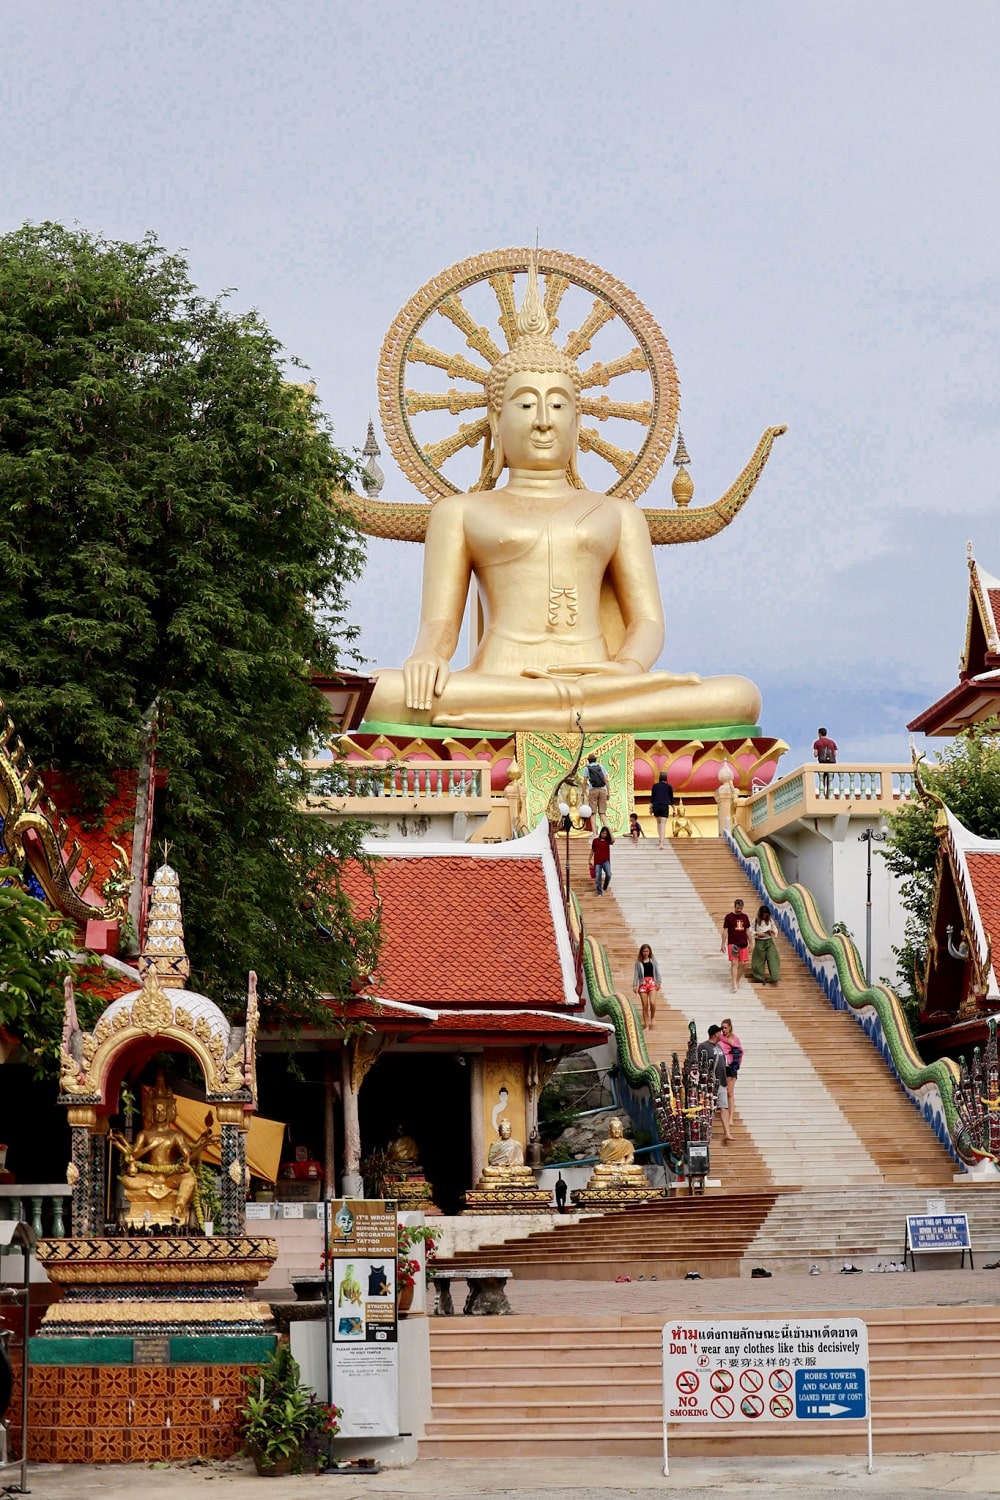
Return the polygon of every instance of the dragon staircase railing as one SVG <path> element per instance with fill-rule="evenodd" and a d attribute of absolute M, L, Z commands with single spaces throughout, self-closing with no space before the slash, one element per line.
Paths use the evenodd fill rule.
<path fill-rule="evenodd" d="M 846 934 L 828 932 L 811 893 L 800 884 L 787 884 L 777 853 L 769 843 L 754 844 L 739 828 L 725 836 L 733 853 L 802 962 L 822 988 L 831 1005 L 850 1014 L 862 1028 L 908 1096 L 945 1147 L 965 1171 L 997 1169 L 1000 1164 L 1000 1086 L 998 1080 L 996 1026 L 991 1022 L 986 1052 L 975 1051 L 971 1065 L 944 1058 L 926 1065 L 918 1052 L 902 1002 L 892 989 L 883 984 L 866 985 L 862 962 L 856 946 Z"/>
<path fill-rule="evenodd" d="M 602 944 L 586 931 L 577 897 L 572 896 L 567 910 L 571 939 L 575 951 L 580 957 L 590 999 L 595 1015 L 613 1025 L 617 1048 L 619 1097 L 634 1125 L 649 1134 L 651 1140 L 660 1144 L 661 1152 L 652 1153 L 653 1160 L 677 1170 L 682 1158 L 677 1156 L 668 1140 L 661 1135 L 655 1111 L 655 1101 L 662 1086 L 660 1069 L 649 1059 L 641 1021 L 632 1000 L 616 989 L 607 953 Z"/>

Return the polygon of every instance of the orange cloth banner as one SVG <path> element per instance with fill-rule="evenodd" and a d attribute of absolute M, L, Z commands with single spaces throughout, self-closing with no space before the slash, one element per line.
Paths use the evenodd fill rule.
<path fill-rule="evenodd" d="M 277 1180 L 286 1125 L 252 1114 L 249 1118 L 249 1130 L 246 1137 L 247 1163 L 254 1175 L 272 1183 Z M 211 1129 L 214 1136 L 220 1136 L 220 1128 L 214 1108 L 206 1103 L 176 1095 L 176 1123 L 189 1140 L 196 1140 L 205 1130 L 207 1117 L 211 1116 Z M 206 1146 L 202 1157 L 203 1161 L 216 1165 L 220 1164 L 219 1143 L 215 1141 Z"/>

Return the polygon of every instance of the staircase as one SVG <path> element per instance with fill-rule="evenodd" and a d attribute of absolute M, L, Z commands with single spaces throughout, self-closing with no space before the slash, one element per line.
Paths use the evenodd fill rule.
<path fill-rule="evenodd" d="M 420 1458 L 537 1456 L 539 1463 L 563 1456 L 655 1456 L 662 1452 L 661 1330 L 667 1318 L 654 1314 L 618 1314 L 573 1318 L 432 1319 L 430 1325 L 434 1411 L 419 1446 Z M 874 1445 L 876 1453 L 995 1452 L 997 1447 L 994 1395 L 1000 1372 L 1000 1308 L 952 1306 L 851 1312 L 867 1323 L 869 1331 Z M 865 1423 L 828 1422 L 691 1428 L 669 1439 L 671 1455 L 725 1456 L 862 1453 L 866 1446 Z"/>
<path fill-rule="evenodd" d="M 590 890 L 579 893 L 588 930 L 607 946 L 622 989 L 630 992 L 634 958 L 641 942 L 649 942 L 660 963 L 666 1004 L 658 1005 L 656 1025 L 647 1036 L 647 1047 L 654 1061 L 686 1047 L 686 1020 L 695 1019 L 700 1039 L 725 1016 L 731 1017 L 746 1054 L 736 1091 L 735 1145 L 713 1144 L 713 1168 L 726 1190 L 890 1184 L 929 1186 L 951 1184 L 957 1168 L 851 1016 L 834 1010 L 784 938 L 777 939 L 783 974 L 778 986 L 754 986 L 745 979 L 733 995 L 727 962 L 721 951 L 721 920 L 738 896 L 753 914 L 760 900 L 723 842 L 707 840 L 675 841 L 661 851 L 652 840 L 634 845 L 622 839 L 615 845 L 611 894 L 598 899 Z"/>
<path fill-rule="evenodd" d="M 580 1221 L 569 1219 L 559 1227 L 457 1255 L 454 1262 L 439 1261 L 440 1266 L 508 1266 L 518 1280 L 613 1280 L 619 1275 L 664 1279 L 683 1277 L 687 1271 L 697 1269 L 702 1276 L 738 1276 L 751 1242 L 775 1206 L 775 1192 L 680 1197 L 668 1202 L 654 1202 Z"/>

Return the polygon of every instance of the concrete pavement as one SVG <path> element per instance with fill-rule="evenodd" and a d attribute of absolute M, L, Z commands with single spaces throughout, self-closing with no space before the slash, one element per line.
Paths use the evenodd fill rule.
<path fill-rule="evenodd" d="M 263 1500 L 360 1500 L 376 1496 L 383 1500 L 440 1497 L 446 1500 L 530 1500 L 540 1496 L 595 1500 L 636 1496 L 717 1497 L 738 1500 L 758 1494 L 762 1500 L 840 1500 L 857 1495 L 858 1500 L 938 1500 L 958 1496 L 995 1500 L 998 1490 L 996 1455 L 937 1455 L 877 1458 L 875 1475 L 867 1475 L 864 1458 L 840 1458 L 824 1463 L 811 1459 L 673 1460 L 669 1477 L 663 1476 L 658 1459 L 553 1459 L 541 1474 L 532 1460 L 427 1460 L 409 1468 L 368 1476 L 306 1476 L 260 1480 L 248 1461 L 117 1467 L 39 1466 L 32 1469 L 28 1483 L 34 1500 L 224 1500 L 260 1494 Z"/>

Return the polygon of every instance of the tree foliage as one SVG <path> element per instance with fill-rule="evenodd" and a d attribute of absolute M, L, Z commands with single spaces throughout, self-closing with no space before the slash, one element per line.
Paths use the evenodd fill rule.
<path fill-rule="evenodd" d="M 890 871 L 899 879 L 902 904 L 907 913 L 905 943 L 897 952 L 901 989 L 912 987 L 914 970 L 922 970 L 930 919 L 938 841 L 934 832 L 935 806 L 928 802 L 913 799 L 888 818 L 888 840 L 883 856 Z M 1000 839 L 1000 724 L 996 722 L 974 726 L 951 742 L 933 763 L 921 767 L 923 782 L 974 835 Z"/>
<path fill-rule="evenodd" d="M 287 1019 L 311 1014 L 317 993 L 345 993 L 352 973 L 372 967 L 376 926 L 353 921 L 337 881 L 342 862 L 359 851 L 358 825 L 327 826 L 296 811 L 299 787 L 281 768 L 324 733 L 328 715 L 309 675 L 342 667 L 355 633 L 346 620 L 346 587 L 359 573 L 364 555 L 358 535 L 335 501 L 353 466 L 338 449 L 309 389 L 287 381 L 280 346 L 256 312 L 238 314 L 195 292 L 185 261 L 149 237 L 130 245 L 45 223 L 0 237 L 0 689 L 36 762 L 69 774 L 92 810 L 111 792 L 111 772 L 138 767 L 149 721 L 155 725 L 158 764 L 169 772 L 166 792 L 158 795 L 157 836 L 166 838 L 183 883 L 186 932 L 198 987 L 233 1006 L 243 999 L 248 968 L 258 969 L 263 1000 Z"/>
<path fill-rule="evenodd" d="M 15 871 L 2 871 L 6 877 L 0 885 L 0 1025 L 20 1042 L 22 1057 L 39 1073 L 51 1071 L 57 1066 L 55 1040 L 60 1034 L 64 1001 L 64 979 L 74 971 L 70 954 L 74 945 L 74 934 L 68 926 L 53 923 L 49 908 L 19 887 Z"/>

